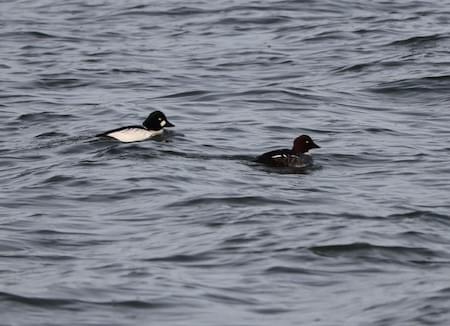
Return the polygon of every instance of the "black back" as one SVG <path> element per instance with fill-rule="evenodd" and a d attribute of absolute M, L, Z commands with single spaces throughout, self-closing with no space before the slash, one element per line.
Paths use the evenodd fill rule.
<path fill-rule="evenodd" d="M 256 162 L 268 165 L 275 166 L 283 166 L 283 164 L 284 158 L 290 155 L 293 155 L 293 152 L 289 149 L 279 149 L 281 150 L 276 150 L 264 153 L 258 157 L 257 156 Z M 279 157 L 273 158 L 275 157 L 273 156 L 281 156 Z"/>
<path fill-rule="evenodd" d="M 300 154 L 295 154 L 292 150 L 288 149 L 281 149 L 268 152 L 263 154 L 256 159 L 256 162 L 264 164 L 269 166 L 276 167 L 304 168 L 313 165 L 313 160 L 310 155 Z"/>

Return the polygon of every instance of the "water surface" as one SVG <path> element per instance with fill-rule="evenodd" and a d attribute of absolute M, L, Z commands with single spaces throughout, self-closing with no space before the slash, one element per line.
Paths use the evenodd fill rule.
<path fill-rule="evenodd" d="M 0 181 L 0 308 L 4 325 L 448 325 L 450 321 L 449 158 L 450 48 L 449 6 L 447 1 L 245 1 L 95 1 L 0 1 Z M 268 170 L 252 162 L 255 156 L 271 149 L 290 147 L 294 137 L 308 133 L 322 148 L 313 152 L 317 168 L 296 173 Z M 126 124 L 139 124 L 155 109 L 163 110 L 176 127 L 160 139 L 130 144 L 94 139 L 94 134 Z"/>

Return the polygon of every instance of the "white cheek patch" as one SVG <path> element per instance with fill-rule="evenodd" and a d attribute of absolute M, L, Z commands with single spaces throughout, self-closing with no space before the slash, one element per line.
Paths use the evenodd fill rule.
<path fill-rule="evenodd" d="M 166 125 L 166 121 L 164 120 L 160 122 L 160 126 L 163 127 Z"/>

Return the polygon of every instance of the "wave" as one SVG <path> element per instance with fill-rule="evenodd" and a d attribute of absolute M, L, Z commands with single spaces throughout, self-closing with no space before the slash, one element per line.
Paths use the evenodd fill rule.
<path fill-rule="evenodd" d="M 206 253 L 200 253 L 196 254 L 180 254 L 170 255 L 162 257 L 157 257 L 142 259 L 145 261 L 154 261 L 154 262 L 158 261 L 169 262 L 186 263 L 201 262 L 211 260 L 213 257 Z"/>
<path fill-rule="evenodd" d="M 377 220 L 382 221 L 386 220 L 390 221 L 395 220 L 405 220 L 414 219 L 421 220 L 429 222 L 435 222 L 441 224 L 445 224 L 450 225 L 450 215 L 435 213 L 437 212 L 422 210 L 410 210 L 402 213 L 395 213 L 386 215 L 382 215 L 374 214 L 372 215 L 354 214 L 351 212 L 335 214 L 329 213 L 319 213 L 311 212 L 299 213 L 299 217 L 310 219 L 328 219 L 332 220 L 338 218 L 342 218 L 350 220 Z"/>
<path fill-rule="evenodd" d="M 34 81 L 32 87 L 48 89 L 60 89 L 58 88 L 67 89 L 91 86 L 93 82 L 76 78 L 41 78 L 40 80 Z"/>
<path fill-rule="evenodd" d="M 70 120 L 75 120 L 78 118 L 77 117 L 71 114 L 62 114 L 51 112 L 47 112 L 45 111 L 43 112 L 27 113 L 19 115 L 16 119 L 22 122 L 32 122 L 36 123 L 40 122 L 57 121 L 61 120 L 65 121 Z"/>
<path fill-rule="evenodd" d="M 19 295 L 6 292 L 0 292 L 0 299 L 3 301 L 7 301 L 31 306 L 47 308 L 64 308 L 71 309 L 71 307 L 81 305 L 96 305 L 105 306 L 124 307 L 141 308 L 145 309 L 160 308 L 171 306 L 171 304 L 162 302 L 151 302 L 139 300 L 128 300 L 94 301 L 65 298 L 56 298 L 38 297 Z"/>
<path fill-rule="evenodd" d="M 254 206 L 267 205 L 294 205 L 298 204 L 294 201 L 286 199 L 273 199 L 261 196 L 229 196 L 217 197 L 207 196 L 199 198 L 198 195 L 194 197 L 180 200 L 178 200 L 167 205 L 173 207 L 195 207 L 201 205 L 212 205 L 223 204 L 235 206 L 238 205 Z"/>
<path fill-rule="evenodd" d="M 4 38 L 13 37 L 21 37 L 26 36 L 39 39 L 43 39 L 56 38 L 57 36 L 52 34 L 39 31 L 17 31 L 13 32 L 10 32 L 0 33 L 0 37 Z"/>
<path fill-rule="evenodd" d="M 51 33 L 40 31 L 36 31 L 31 30 L 27 31 L 20 31 L 8 32 L 0 33 L 0 38 L 17 39 L 23 41 L 36 41 L 54 40 L 68 42 L 73 42 L 77 43 L 83 41 L 83 39 L 78 37 L 66 35 L 62 35 Z M 26 49 L 31 47 L 37 49 L 39 45 L 33 44 L 27 45 L 26 44 L 23 49 Z"/>
<path fill-rule="evenodd" d="M 369 88 L 368 90 L 376 93 L 391 94 L 409 94 L 416 95 L 414 94 L 432 93 L 441 94 L 444 92 L 450 92 L 450 75 L 443 75 L 441 76 L 431 76 L 416 78 L 404 79 L 386 82 L 380 82 L 377 86 Z"/>
<path fill-rule="evenodd" d="M 360 243 L 340 244 L 332 245 L 316 246 L 308 247 L 312 252 L 319 256 L 332 257 L 345 257 L 353 259 L 372 261 L 385 261 L 389 263 L 413 263 L 417 264 L 438 262 L 442 262 L 441 259 L 447 260 L 447 263 L 450 263 L 450 258 L 446 253 L 440 252 L 426 248 L 418 247 L 394 246 L 387 246 L 377 245 L 361 242 Z"/>
<path fill-rule="evenodd" d="M 433 44 L 437 42 L 438 41 L 444 41 L 450 38 L 446 35 L 436 34 L 431 34 L 433 35 L 419 36 L 414 36 L 407 38 L 399 40 L 394 41 L 386 45 L 389 46 L 413 46 L 422 47 L 427 45 L 428 44 L 433 43 Z"/>
<path fill-rule="evenodd" d="M 330 272 L 325 272 L 315 269 L 311 269 L 299 267 L 281 266 L 272 266 L 268 268 L 266 268 L 264 272 L 268 274 L 299 274 L 315 276 L 322 276 L 330 274 L 328 273 Z"/>

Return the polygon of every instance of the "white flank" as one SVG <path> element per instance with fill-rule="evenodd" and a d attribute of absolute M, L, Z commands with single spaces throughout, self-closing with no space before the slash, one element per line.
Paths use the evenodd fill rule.
<path fill-rule="evenodd" d="M 117 131 L 107 134 L 108 136 L 116 139 L 122 142 L 131 142 L 142 141 L 150 138 L 163 132 L 163 130 L 155 131 L 147 130 L 139 128 L 129 128 L 118 131 Z"/>
<path fill-rule="evenodd" d="M 281 155 L 275 155 L 271 157 L 273 158 L 279 158 L 284 157 L 284 156 L 280 154 Z"/>

